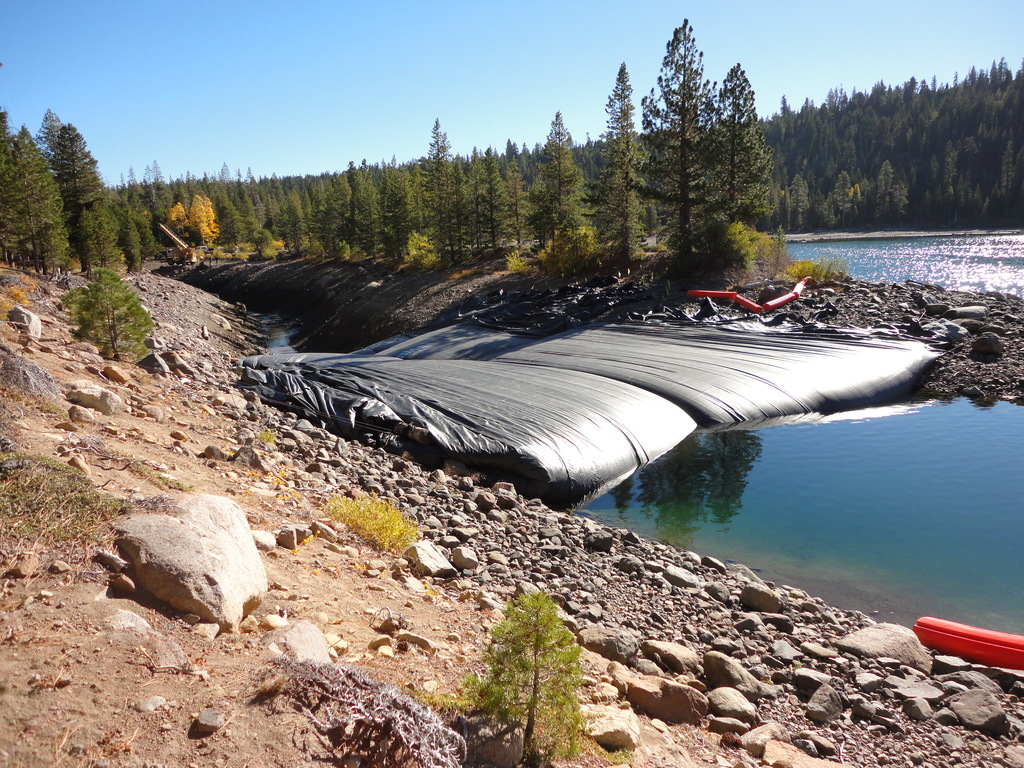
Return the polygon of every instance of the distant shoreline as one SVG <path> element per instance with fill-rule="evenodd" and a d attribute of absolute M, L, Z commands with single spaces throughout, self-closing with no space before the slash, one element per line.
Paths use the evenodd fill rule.
<path fill-rule="evenodd" d="M 912 238 L 936 237 L 1011 235 L 1024 235 L 1024 229 L 1016 228 L 1009 229 L 931 230 L 885 230 L 863 231 L 824 231 L 787 234 L 786 239 L 787 243 L 809 243 L 839 241 L 874 240 Z"/>

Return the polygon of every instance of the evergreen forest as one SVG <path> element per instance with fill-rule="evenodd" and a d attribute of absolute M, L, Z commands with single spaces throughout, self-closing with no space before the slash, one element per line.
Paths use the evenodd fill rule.
<path fill-rule="evenodd" d="M 223 166 L 218 173 L 167 180 L 155 160 L 139 175 L 130 167 L 115 185 L 105 184 L 81 133 L 49 111 L 36 133 L 13 129 L 0 110 L 0 248 L 6 262 L 47 273 L 76 268 L 88 274 L 96 267 L 138 268 L 173 245 L 159 225 L 219 254 L 351 260 L 377 257 L 416 269 L 451 267 L 484 253 L 505 255 L 509 270 L 539 269 L 562 276 L 625 268 L 654 251 L 668 251 L 677 272 L 744 267 L 779 249 L 782 231 L 1024 227 L 1024 65 L 1014 74 L 1004 60 L 943 85 L 913 78 L 899 87 L 878 83 L 867 93 L 833 90 L 820 106 L 808 100 L 796 111 L 784 99 L 778 113 L 764 120 L 756 115 L 752 87 L 739 63 L 717 83 L 706 77 L 690 24 L 684 21 L 667 44 L 661 72 L 650 93 L 635 101 L 626 65 L 620 66 L 606 105 L 607 127 L 599 138 L 575 143 L 562 113 L 555 114 L 547 140 L 454 154 L 439 119 L 424 138 L 425 154 L 418 160 L 350 163 L 347 170 L 316 175 L 259 177 Z"/>

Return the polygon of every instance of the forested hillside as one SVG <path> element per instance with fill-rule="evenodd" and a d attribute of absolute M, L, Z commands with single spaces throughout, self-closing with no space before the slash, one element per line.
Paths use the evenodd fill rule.
<path fill-rule="evenodd" d="M 776 155 L 772 189 L 774 211 L 766 225 L 791 230 L 906 226 L 923 227 L 1024 226 L 1024 64 L 1015 75 L 1002 60 L 986 71 L 972 68 L 965 78 L 945 86 L 912 79 L 900 86 L 876 85 L 869 93 L 832 91 L 822 106 L 807 102 L 797 111 L 783 103 L 781 111 L 763 124 L 767 140 Z"/>
<path fill-rule="evenodd" d="M 796 111 L 783 101 L 779 114 L 758 120 L 753 89 L 739 63 L 717 84 L 707 77 L 689 25 L 685 22 L 670 39 L 656 87 L 637 104 L 623 63 L 606 106 L 608 125 L 599 138 L 575 143 L 561 112 L 556 114 L 545 142 L 472 150 L 467 157 L 454 153 L 439 120 L 424 138 L 424 156 L 403 162 L 351 163 L 346 170 L 313 175 L 260 178 L 223 166 L 218 173 L 167 180 L 155 161 L 139 176 L 130 168 L 115 186 L 105 185 L 81 133 L 48 111 L 37 134 L 13 130 L 0 110 L 0 247 L 7 262 L 43 270 L 125 265 L 130 271 L 172 244 L 159 227 L 165 224 L 194 246 L 220 247 L 222 251 L 341 259 L 381 258 L 419 270 L 453 266 L 485 251 L 507 255 L 510 270 L 540 269 L 557 276 L 626 269 L 649 248 L 653 234 L 673 252 L 672 265 L 684 272 L 778 263 L 779 241 L 758 233 L 823 229 L 1024 227 L 1024 65 L 1014 74 L 1003 61 L 946 85 L 912 79 L 900 86 L 876 85 L 869 93 L 832 91 L 820 107 L 809 101 Z"/>

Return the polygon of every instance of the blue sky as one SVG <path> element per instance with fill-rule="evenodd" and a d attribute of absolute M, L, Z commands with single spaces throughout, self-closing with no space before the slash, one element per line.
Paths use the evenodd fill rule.
<path fill-rule="evenodd" d="M 118 183 L 131 165 L 138 176 L 155 160 L 167 178 L 218 173 L 222 165 L 261 176 L 341 171 L 352 161 L 408 160 L 425 155 L 435 117 L 460 155 L 479 147 L 543 143 L 557 110 L 576 141 L 599 137 L 606 125 L 605 105 L 621 61 L 628 67 L 636 104 L 654 85 L 673 28 L 689 18 L 710 79 L 720 81 L 733 64 L 741 62 L 754 89 L 761 115 L 776 113 L 783 95 L 796 107 L 808 99 L 821 104 L 831 87 L 868 91 L 877 81 L 900 85 L 912 76 L 945 82 L 1004 57 L 1015 73 L 1024 58 L 1024 1 L 992 0 L 978 5 L 948 0 L 862 0 L 854 3 L 735 0 L 668 2 L 653 0 L 520 0 L 516 2 L 293 0 L 287 2 L 212 0 L 166 3 L 143 0 L 0 0 L 0 108 L 7 109 L 13 129 L 25 123 L 34 134 L 48 108 L 80 130 L 108 183 Z"/>

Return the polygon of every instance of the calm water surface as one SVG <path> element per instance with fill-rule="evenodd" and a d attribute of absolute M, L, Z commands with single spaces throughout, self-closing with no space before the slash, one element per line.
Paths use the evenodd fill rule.
<path fill-rule="evenodd" d="M 689 549 L 746 564 L 761 571 L 764 577 L 806 589 L 839 606 L 877 613 L 877 618 L 911 624 L 920 615 L 932 615 L 1024 634 L 1024 407 L 1002 402 L 982 406 L 960 398 L 949 402 L 919 401 L 757 429 L 698 433 L 581 511 L 596 519 Z M 840 256 L 856 278 L 899 282 L 908 279 L 973 290 L 1024 293 L 1024 235 L 1005 235 L 795 244 L 789 247 L 795 260 Z"/>

